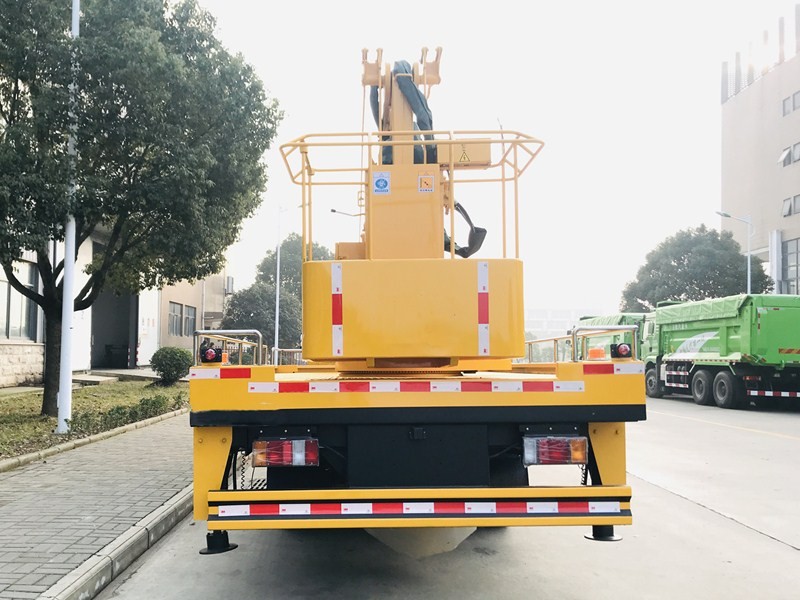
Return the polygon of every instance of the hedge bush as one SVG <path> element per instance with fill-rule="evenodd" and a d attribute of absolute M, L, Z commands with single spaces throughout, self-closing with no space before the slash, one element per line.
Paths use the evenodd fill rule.
<path fill-rule="evenodd" d="M 188 374 L 190 368 L 193 364 L 193 357 L 191 351 L 182 348 L 172 347 L 162 347 L 155 352 L 151 359 L 151 366 L 155 372 L 159 375 L 161 383 L 165 385 L 172 385 Z"/>
<path fill-rule="evenodd" d="M 137 404 L 126 406 L 116 406 L 104 412 L 86 411 L 73 411 L 72 418 L 68 422 L 70 434 L 78 437 L 82 437 L 109 430 L 160 415 L 187 406 L 187 398 L 182 391 L 172 398 L 160 394 L 155 396 L 142 398 Z"/>

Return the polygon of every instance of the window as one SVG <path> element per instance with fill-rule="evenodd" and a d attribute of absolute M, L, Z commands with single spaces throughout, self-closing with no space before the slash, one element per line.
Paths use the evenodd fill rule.
<path fill-rule="evenodd" d="M 793 109 L 796 110 L 800 109 L 800 91 L 793 93 Z"/>
<path fill-rule="evenodd" d="M 792 214 L 800 214 L 800 195 L 797 195 L 793 197 Z"/>
<path fill-rule="evenodd" d="M 792 162 L 796 162 L 800 161 L 800 143 L 796 143 L 793 147 L 792 156 Z"/>
<path fill-rule="evenodd" d="M 779 157 L 778 162 L 780 164 L 782 163 L 783 166 L 787 166 L 791 164 L 792 160 L 792 148 L 788 147 L 783 150 Z"/>
<path fill-rule="evenodd" d="M 782 216 L 785 217 L 789 216 L 793 214 L 792 198 L 787 198 L 783 200 Z"/>
<path fill-rule="evenodd" d="M 782 243 L 782 284 L 780 288 L 784 293 L 797 294 L 799 280 L 798 275 L 798 266 L 800 266 L 798 251 L 798 239 L 793 239 Z"/>
<path fill-rule="evenodd" d="M 184 326 L 184 330 L 183 334 L 186 336 L 192 336 L 196 328 L 196 308 L 187 305 L 185 308 Z"/>
<path fill-rule="evenodd" d="M 182 327 L 183 323 L 183 305 L 169 301 L 168 333 L 169 335 L 176 336 L 181 336 L 183 333 Z"/>
<path fill-rule="evenodd" d="M 783 116 L 785 116 L 792 112 L 792 98 L 790 97 L 786 97 L 788 98 L 783 99 Z"/>
<path fill-rule="evenodd" d="M 29 299 L 16 291 L 6 279 L 4 273 L 0 270 L 0 339 L 25 339 L 35 341 L 37 333 L 37 305 Z M 33 290 L 37 288 L 38 276 L 34 265 L 27 263 L 20 263 L 15 266 L 16 276 L 27 288 Z"/>

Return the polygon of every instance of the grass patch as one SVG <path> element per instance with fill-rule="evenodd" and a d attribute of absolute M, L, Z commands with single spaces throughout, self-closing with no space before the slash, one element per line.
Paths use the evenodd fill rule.
<path fill-rule="evenodd" d="M 64 436 L 52 433 L 57 424 L 57 418 L 41 416 L 42 391 L 0 396 L 0 460 L 52 447 L 60 443 L 168 412 L 188 405 L 188 383 L 182 382 L 167 387 L 149 382 L 132 381 L 90 386 L 73 390 L 71 433 Z"/>

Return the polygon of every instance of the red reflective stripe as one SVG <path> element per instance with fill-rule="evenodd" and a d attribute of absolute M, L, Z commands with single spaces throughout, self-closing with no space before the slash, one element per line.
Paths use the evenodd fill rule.
<path fill-rule="evenodd" d="M 488 292 L 478 292 L 478 324 L 489 324 L 489 296 Z"/>
<path fill-rule="evenodd" d="M 279 384 L 279 393 L 296 393 L 309 392 L 309 382 L 283 382 Z"/>
<path fill-rule="evenodd" d="M 583 364 L 583 370 L 585 375 L 594 374 L 614 374 L 614 368 L 613 364 Z"/>
<path fill-rule="evenodd" d="M 439 514 L 465 514 L 465 502 L 434 502 L 434 513 Z"/>
<path fill-rule="evenodd" d="M 334 514 L 339 515 L 342 511 L 342 507 L 341 503 L 322 503 L 318 504 L 311 504 L 311 514 L 320 514 L 327 515 Z"/>
<path fill-rule="evenodd" d="M 340 392 L 370 392 L 370 383 L 367 381 L 342 381 L 339 385 Z"/>
<path fill-rule="evenodd" d="M 523 381 L 523 391 L 528 392 L 539 392 L 546 391 L 552 392 L 554 388 L 553 382 L 549 381 Z"/>
<path fill-rule="evenodd" d="M 373 514 L 403 514 L 403 503 L 394 503 L 384 502 L 382 503 L 373 503 L 372 510 Z"/>
<path fill-rule="evenodd" d="M 332 325 L 342 325 L 342 294 L 332 294 Z"/>
<path fill-rule="evenodd" d="M 558 513 L 589 513 L 589 502 L 558 502 Z"/>
<path fill-rule="evenodd" d="M 280 504 L 250 504 L 250 515 L 278 515 L 280 510 Z"/>
<path fill-rule="evenodd" d="M 244 378 L 249 379 L 251 376 L 251 368 L 220 368 L 220 379 L 237 379 Z"/>
<path fill-rule="evenodd" d="M 414 381 L 406 382 L 400 381 L 400 392 L 430 392 L 430 381 Z"/>
<path fill-rule="evenodd" d="M 527 514 L 527 502 L 498 502 L 496 505 L 496 513 L 518 513 Z"/>
<path fill-rule="evenodd" d="M 492 381 L 465 381 L 461 383 L 461 392 L 492 392 Z"/>

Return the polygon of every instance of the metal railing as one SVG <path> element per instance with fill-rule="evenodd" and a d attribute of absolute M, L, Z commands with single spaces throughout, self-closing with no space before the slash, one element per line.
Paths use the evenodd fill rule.
<path fill-rule="evenodd" d="M 620 325 L 616 326 L 578 326 L 574 328 L 565 336 L 526 341 L 526 359 L 530 362 L 575 362 L 587 356 L 587 340 L 605 334 L 619 332 L 632 332 L 631 341 L 631 357 L 637 357 L 637 342 L 635 333 L 638 329 L 638 325 Z M 551 351 L 546 350 L 538 352 L 534 352 L 535 347 L 549 345 L 553 347 Z M 542 354 L 549 355 L 553 360 L 543 359 Z"/>
<path fill-rule="evenodd" d="M 201 339 L 215 347 L 222 348 L 224 363 L 232 362 L 236 364 L 249 364 L 262 365 L 266 354 L 262 334 L 257 330 L 196 330 L 194 334 L 193 353 L 195 365 L 199 364 L 200 358 Z M 250 362 L 244 357 L 252 353 L 252 361 Z M 254 342 L 251 338 L 257 338 Z"/>

